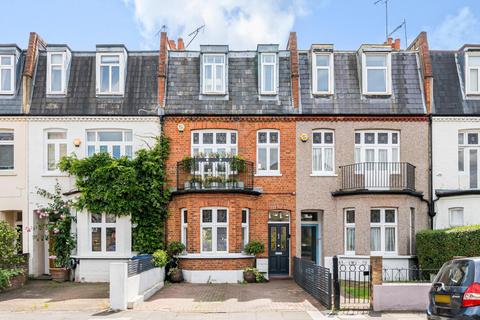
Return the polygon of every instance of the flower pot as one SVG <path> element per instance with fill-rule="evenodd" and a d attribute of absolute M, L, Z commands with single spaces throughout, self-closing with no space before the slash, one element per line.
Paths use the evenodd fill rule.
<path fill-rule="evenodd" d="M 170 282 L 174 283 L 178 283 L 183 282 L 183 273 L 181 269 L 175 269 L 177 270 L 173 270 L 169 271 L 169 274 Z"/>
<path fill-rule="evenodd" d="M 254 273 L 255 272 L 249 271 L 244 271 L 243 274 L 244 280 L 248 283 L 255 283 L 256 281 L 256 277 Z"/>
<path fill-rule="evenodd" d="M 70 269 L 66 268 L 50 268 L 50 271 L 52 278 L 53 281 L 60 282 L 69 281 Z"/>

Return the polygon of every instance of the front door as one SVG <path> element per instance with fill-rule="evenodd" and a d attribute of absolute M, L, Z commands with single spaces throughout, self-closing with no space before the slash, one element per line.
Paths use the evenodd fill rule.
<path fill-rule="evenodd" d="M 269 248 L 268 252 L 269 258 L 269 274 L 289 274 L 289 224 L 286 223 L 282 224 L 269 224 Z"/>
<path fill-rule="evenodd" d="M 317 226 L 313 225 L 301 225 L 301 257 L 305 259 L 309 260 L 317 264 Z"/>

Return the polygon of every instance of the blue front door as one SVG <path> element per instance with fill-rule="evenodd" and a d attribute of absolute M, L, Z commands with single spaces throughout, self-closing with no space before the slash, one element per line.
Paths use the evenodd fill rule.
<path fill-rule="evenodd" d="M 301 225 L 301 258 L 313 261 L 314 263 L 318 263 L 317 256 L 317 225 Z"/>

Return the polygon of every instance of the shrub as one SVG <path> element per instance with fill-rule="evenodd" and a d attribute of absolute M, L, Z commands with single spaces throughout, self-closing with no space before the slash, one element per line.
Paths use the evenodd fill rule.
<path fill-rule="evenodd" d="M 258 283 L 265 282 L 265 278 L 263 274 L 258 271 L 255 267 L 246 267 L 244 270 L 244 272 L 252 272 L 255 276 L 256 282 Z"/>
<path fill-rule="evenodd" d="M 173 241 L 168 244 L 167 249 L 168 254 L 172 257 L 176 257 L 177 256 L 185 250 L 185 245 L 182 243 L 178 241 Z"/>
<path fill-rule="evenodd" d="M 153 263 L 156 267 L 162 267 L 166 266 L 169 260 L 169 257 L 166 251 L 162 250 L 158 250 L 153 253 L 153 259 L 152 257 Z"/>
<path fill-rule="evenodd" d="M 247 254 L 253 255 L 255 256 L 264 252 L 265 248 L 264 244 L 258 241 L 254 240 L 255 241 L 250 241 L 245 247 L 245 249 L 244 249 Z"/>
<path fill-rule="evenodd" d="M 17 231 L 12 227 L 5 221 L 0 221 L 0 289 L 3 289 L 9 286 L 11 278 L 15 276 L 23 273 L 23 269 L 19 268 L 18 269 L 18 265 L 23 262 L 23 257 L 18 255 L 17 252 L 16 239 L 17 241 Z"/>
<path fill-rule="evenodd" d="M 469 226 L 440 230 L 424 230 L 417 233 L 416 238 L 416 247 L 419 264 L 422 269 L 439 269 L 447 261 L 456 256 L 464 256 L 469 257 L 476 256 L 480 256 L 480 225 Z"/>

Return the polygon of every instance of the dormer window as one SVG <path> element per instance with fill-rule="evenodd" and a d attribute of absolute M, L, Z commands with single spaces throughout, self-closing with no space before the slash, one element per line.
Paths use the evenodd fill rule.
<path fill-rule="evenodd" d="M 15 55 L 0 55 L 0 94 L 14 94 L 14 83 L 15 74 L 14 70 L 15 60 Z"/>
<path fill-rule="evenodd" d="M 125 88 L 126 69 L 128 54 L 126 48 L 122 45 L 97 45 L 96 62 L 96 91 L 97 95 L 123 95 Z"/>
<path fill-rule="evenodd" d="M 467 94 L 480 94 L 480 53 L 466 53 L 466 84 Z"/>
<path fill-rule="evenodd" d="M 313 94 L 333 94 L 334 79 L 333 72 L 333 53 L 313 53 L 312 65 L 313 69 L 312 75 L 313 85 Z"/>
<path fill-rule="evenodd" d="M 224 94 L 226 86 L 225 84 L 226 80 L 225 62 L 226 56 L 225 54 L 203 54 L 203 94 Z"/>
<path fill-rule="evenodd" d="M 262 53 L 261 56 L 261 69 L 260 67 L 261 73 L 260 77 L 261 79 L 261 94 L 276 94 L 277 81 L 277 57 L 276 53 Z"/>
<path fill-rule="evenodd" d="M 391 58 L 390 53 L 363 53 L 362 58 L 362 67 L 363 65 L 362 75 L 363 93 L 366 95 L 387 95 L 391 94 Z"/>
<path fill-rule="evenodd" d="M 48 67 L 47 72 L 47 94 L 64 94 L 66 90 L 66 80 L 67 58 L 65 52 L 48 52 L 47 57 L 47 63 Z"/>

